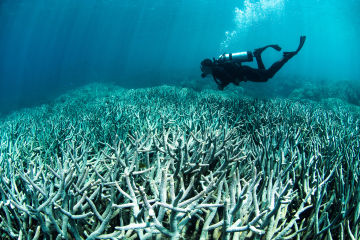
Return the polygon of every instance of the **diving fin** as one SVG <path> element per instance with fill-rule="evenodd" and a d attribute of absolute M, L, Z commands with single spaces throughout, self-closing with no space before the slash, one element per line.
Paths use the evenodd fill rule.
<path fill-rule="evenodd" d="M 301 36 L 300 38 L 300 42 L 298 47 L 296 51 L 290 52 L 284 52 L 283 55 L 285 57 L 291 57 L 297 54 L 302 48 L 305 42 L 306 38 L 306 36 Z"/>
<path fill-rule="evenodd" d="M 299 52 L 303 46 L 305 42 L 306 38 L 306 36 L 301 36 L 300 38 L 300 42 L 297 50 L 295 51 L 298 52 Z"/>
<path fill-rule="evenodd" d="M 260 56 L 263 51 L 269 47 L 270 47 L 276 50 L 277 51 L 281 51 L 281 47 L 280 46 L 276 44 L 271 44 L 273 45 L 268 45 L 264 47 L 256 49 L 255 49 L 253 53 L 255 57 Z"/>
<path fill-rule="evenodd" d="M 282 48 L 278 45 L 274 44 L 276 45 L 270 45 L 270 47 L 271 47 L 277 51 L 281 51 Z"/>

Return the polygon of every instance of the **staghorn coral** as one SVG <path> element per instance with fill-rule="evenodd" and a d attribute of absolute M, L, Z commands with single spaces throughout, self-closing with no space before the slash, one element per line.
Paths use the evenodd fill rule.
<path fill-rule="evenodd" d="M 325 110 L 320 104 L 304 103 L 278 99 L 265 101 L 244 98 L 238 99 L 233 96 L 208 90 L 200 94 L 188 89 L 167 87 L 133 90 L 127 90 L 97 85 L 63 96 L 53 104 L 17 113 L 1 122 L 0 154 L 0 233 L 2 239 L 314 239 L 356 239 L 360 238 L 359 225 L 360 217 L 359 114 L 337 110 Z"/>
<path fill-rule="evenodd" d="M 360 85 L 357 80 L 351 81 L 342 80 L 342 81 L 338 80 L 338 81 L 323 80 L 321 81 L 315 81 L 306 83 L 301 86 L 294 89 L 288 96 L 294 99 L 309 99 L 315 101 L 322 101 L 330 98 L 331 99 L 336 98 L 351 104 L 359 106 L 360 104 Z"/>

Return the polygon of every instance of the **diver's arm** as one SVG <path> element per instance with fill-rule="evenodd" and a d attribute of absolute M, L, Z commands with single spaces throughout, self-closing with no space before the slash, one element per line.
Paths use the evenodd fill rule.
<path fill-rule="evenodd" d="M 223 90 L 229 83 L 220 83 L 219 85 L 218 83 L 218 88 L 219 90 Z"/>
<path fill-rule="evenodd" d="M 202 72 L 201 77 L 204 78 L 210 73 L 203 73 Z"/>
<path fill-rule="evenodd" d="M 214 80 L 215 81 L 217 85 L 219 90 L 223 90 L 230 82 L 229 80 L 228 82 L 228 79 L 225 81 L 221 79 L 219 79 L 214 75 L 212 75 Z"/>
<path fill-rule="evenodd" d="M 214 80 L 218 85 L 221 84 L 221 81 L 217 79 L 215 75 L 213 73 L 212 75 Z"/>
<path fill-rule="evenodd" d="M 213 75 L 214 80 L 218 86 L 218 87 L 221 91 L 225 87 L 231 82 L 233 81 L 233 77 L 226 71 L 225 71 L 224 67 L 220 66 L 219 66 L 215 68 L 214 68 L 212 72 L 212 77 Z"/>

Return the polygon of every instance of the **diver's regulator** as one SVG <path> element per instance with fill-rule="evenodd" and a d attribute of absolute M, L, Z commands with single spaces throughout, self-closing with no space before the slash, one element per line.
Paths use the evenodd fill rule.
<path fill-rule="evenodd" d="M 253 55 L 251 51 L 242 51 L 244 52 L 230 53 L 225 53 L 219 56 L 217 60 L 216 58 L 216 61 L 221 62 L 231 61 L 240 62 L 249 62 L 253 61 Z"/>

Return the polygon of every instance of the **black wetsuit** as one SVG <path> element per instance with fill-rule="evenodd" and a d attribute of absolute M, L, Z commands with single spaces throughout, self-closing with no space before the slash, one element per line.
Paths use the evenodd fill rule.
<path fill-rule="evenodd" d="M 268 72 L 264 69 L 255 69 L 251 67 L 247 66 L 243 66 L 240 62 L 234 62 L 228 61 L 230 62 L 226 62 L 216 63 L 214 67 L 212 67 L 212 75 L 215 81 L 218 85 L 218 88 L 222 90 L 226 86 L 231 83 L 234 83 L 235 85 L 239 85 L 239 82 L 246 81 L 262 82 L 266 82 L 269 78 Z"/>
<path fill-rule="evenodd" d="M 218 62 L 212 69 L 212 75 L 219 88 L 221 90 L 229 84 L 233 82 L 235 84 L 243 80 L 243 77 L 240 70 L 241 69 L 241 65 L 237 63 L 231 62 L 226 62 L 219 64 Z"/>
<path fill-rule="evenodd" d="M 256 59 L 258 67 L 257 69 L 253 68 L 249 66 L 245 66 L 241 65 L 241 62 L 231 61 L 223 61 L 215 60 L 211 66 L 211 73 L 220 90 L 223 90 L 228 84 L 233 83 L 238 86 L 241 81 L 265 82 L 269 79 L 273 77 L 281 68 L 284 64 L 299 52 L 302 47 L 304 43 L 306 38 L 305 36 L 300 36 L 300 43 L 296 51 L 290 52 L 284 52 L 282 59 L 276 62 L 270 67 L 267 70 L 265 67 L 261 57 L 261 53 L 268 47 L 272 47 L 279 51 L 282 49 L 277 45 L 268 45 L 262 48 L 256 49 L 253 53 Z M 203 73 L 201 77 L 205 77 L 207 74 Z"/>

